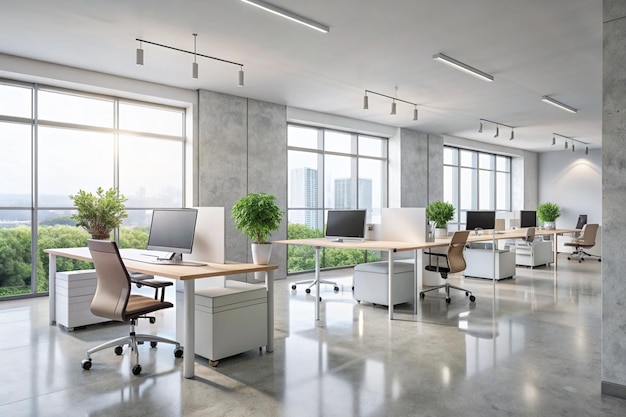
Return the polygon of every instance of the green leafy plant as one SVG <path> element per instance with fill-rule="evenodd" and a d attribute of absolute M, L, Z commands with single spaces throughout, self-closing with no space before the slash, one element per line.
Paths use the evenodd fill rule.
<path fill-rule="evenodd" d="M 561 215 L 560 208 L 557 204 L 549 202 L 545 202 L 537 206 L 537 215 L 540 220 L 544 222 L 553 222 Z"/>
<path fill-rule="evenodd" d="M 106 192 L 99 186 L 95 194 L 87 192 L 83 190 L 79 190 L 77 194 L 69 196 L 73 201 L 78 213 L 70 216 L 76 222 L 76 226 L 82 227 L 95 238 L 100 239 L 108 239 L 112 230 L 120 226 L 124 218 L 128 217 L 124 204 L 127 200 L 123 195 L 119 194 L 115 188 L 109 188 Z"/>
<path fill-rule="evenodd" d="M 283 218 L 283 213 L 276 203 L 276 196 L 264 193 L 251 193 L 246 196 L 239 199 L 232 208 L 231 215 L 235 222 L 235 227 L 255 243 L 260 244 L 267 243 L 272 231 L 277 231 Z"/>
<path fill-rule="evenodd" d="M 433 201 L 428 205 L 427 210 L 427 217 L 429 221 L 435 222 L 436 228 L 447 228 L 447 223 L 454 218 L 455 209 L 453 205 L 449 203 L 441 201 Z"/>

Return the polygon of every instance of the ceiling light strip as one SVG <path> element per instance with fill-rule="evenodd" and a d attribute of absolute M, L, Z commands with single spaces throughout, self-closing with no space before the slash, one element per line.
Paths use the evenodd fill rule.
<path fill-rule="evenodd" d="M 441 53 L 436 53 L 438 54 L 433 55 L 433 59 L 437 61 L 441 62 L 474 76 L 483 80 L 490 82 L 495 81 L 493 76 L 452 58 L 445 55 Z"/>
<path fill-rule="evenodd" d="M 261 9 L 298 23 L 323 33 L 327 33 L 331 30 L 329 27 L 323 24 L 299 15 L 274 5 L 261 0 L 240 0 L 246 3 L 255 6 Z"/>
<path fill-rule="evenodd" d="M 563 103 L 554 99 L 553 98 L 546 95 L 545 95 L 540 99 L 544 102 L 552 105 L 556 107 L 574 114 L 578 111 L 577 109 Z"/>

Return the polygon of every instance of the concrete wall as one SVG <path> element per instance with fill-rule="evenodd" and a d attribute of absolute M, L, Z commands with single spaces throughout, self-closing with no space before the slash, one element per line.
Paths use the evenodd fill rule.
<path fill-rule="evenodd" d="M 251 261 L 250 242 L 235 226 L 230 214 L 230 209 L 239 198 L 251 192 L 264 192 L 275 195 L 282 210 L 286 212 L 287 204 L 287 153 L 286 110 L 284 106 L 203 90 L 199 92 L 198 127 L 198 206 L 223 206 L 226 210 L 226 259 L 234 261 Z M 282 245 L 274 245 L 271 262 L 279 265 L 279 270 L 274 274 L 276 278 L 286 277 L 286 247 Z M 272 239 L 286 239 L 286 217 L 280 230 L 272 234 Z"/>
<path fill-rule="evenodd" d="M 601 387 L 602 393 L 626 398 L 626 362 L 624 358 L 626 351 L 626 310 L 623 303 L 626 298 L 626 281 L 624 274 L 626 267 L 626 218 L 624 211 L 626 204 L 626 147 L 624 147 L 624 138 L 626 131 L 626 73 L 623 69 L 626 65 L 626 2 L 619 0 L 604 0 L 603 49 L 603 140 L 602 163 L 602 215 L 604 227 L 603 240 L 602 283 L 602 310 Z"/>

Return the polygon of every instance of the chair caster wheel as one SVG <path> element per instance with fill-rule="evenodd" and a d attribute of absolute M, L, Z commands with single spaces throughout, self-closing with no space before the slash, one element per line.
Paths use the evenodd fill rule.
<path fill-rule="evenodd" d="M 150 324 L 152 324 L 156 323 L 156 318 L 154 317 L 150 317 L 149 320 Z"/>
<path fill-rule="evenodd" d="M 601 259 L 598 259 L 598 262 L 601 262 Z"/>
<path fill-rule="evenodd" d="M 84 359 L 81 363 L 82 368 L 85 370 L 90 370 L 92 365 L 92 363 L 91 359 Z"/>
<path fill-rule="evenodd" d="M 354 286 L 351 287 L 352 291 L 354 291 Z"/>
<path fill-rule="evenodd" d="M 138 365 L 133 366 L 132 371 L 133 375 L 137 376 L 138 375 L 141 373 L 142 369 L 141 365 L 137 364 Z"/>
<path fill-rule="evenodd" d="M 466 291 L 465 294 L 467 296 L 471 295 L 470 294 L 469 291 Z"/>
<path fill-rule="evenodd" d="M 153 341 L 151 341 L 150 344 L 151 348 L 156 348 L 158 343 L 159 342 Z"/>
<path fill-rule="evenodd" d="M 310 294 L 311 293 L 311 289 L 309 288 L 308 288 L 305 290 L 306 294 Z"/>
<path fill-rule="evenodd" d="M 322 301 L 322 297 L 319 297 L 319 301 L 321 302 Z"/>
<path fill-rule="evenodd" d="M 451 298 L 447 298 L 445 299 L 446 303 L 450 304 L 451 300 Z"/>
<path fill-rule="evenodd" d="M 424 292 L 420 292 L 419 296 L 422 300 L 423 299 L 425 298 L 425 294 Z"/>
<path fill-rule="evenodd" d="M 571 260 L 571 257 L 568 256 L 567 259 L 570 260 Z"/>
<path fill-rule="evenodd" d="M 339 287 L 337 286 L 335 286 L 334 289 L 335 292 L 338 292 L 339 291 Z"/>
<path fill-rule="evenodd" d="M 174 350 L 174 354 L 175 358 L 182 358 L 183 356 L 183 349 L 181 348 L 177 348 Z"/>
<path fill-rule="evenodd" d="M 123 351 L 123 347 L 121 346 L 116 346 L 114 350 L 114 353 L 119 356 L 120 355 L 122 355 Z"/>
<path fill-rule="evenodd" d="M 471 303 L 472 302 L 475 302 L 476 299 L 474 295 L 470 295 L 469 299 Z"/>
<path fill-rule="evenodd" d="M 292 285 L 291 288 L 292 290 L 296 290 L 297 286 L 296 288 L 296 285 Z"/>

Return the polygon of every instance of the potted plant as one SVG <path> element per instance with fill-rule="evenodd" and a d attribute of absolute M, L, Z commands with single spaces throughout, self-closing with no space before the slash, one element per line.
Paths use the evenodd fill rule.
<path fill-rule="evenodd" d="M 555 229 L 555 220 L 561 215 L 560 208 L 557 204 L 549 202 L 545 202 L 537 206 L 537 217 L 543 222 L 546 229 Z"/>
<path fill-rule="evenodd" d="M 91 235 L 93 239 L 109 239 L 111 231 L 121 225 L 124 218 L 128 217 L 124 203 L 127 199 L 113 188 L 109 188 L 106 192 L 99 186 L 95 194 L 87 192 L 81 189 L 76 195 L 69 196 L 73 201 L 78 213 L 70 216 L 75 221 L 77 227 L 82 227 Z"/>
<path fill-rule="evenodd" d="M 441 201 L 432 201 L 427 208 L 427 217 L 429 221 L 434 222 L 435 226 L 435 237 L 442 237 L 447 236 L 448 233 L 446 224 L 454 218 L 455 209 L 453 205 L 449 203 Z"/>
<path fill-rule="evenodd" d="M 239 199 L 232 208 L 231 215 L 235 222 L 236 228 L 253 241 L 252 246 L 252 253 L 253 263 L 258 264 L 265 264 L 269 263 L 272 246 L 268 240 L 272 232 L 278 230 L 282 219 L 283 213 L 276 203 L 276 196 L 264 193 L 251 193 L 246 196 Z"/>

